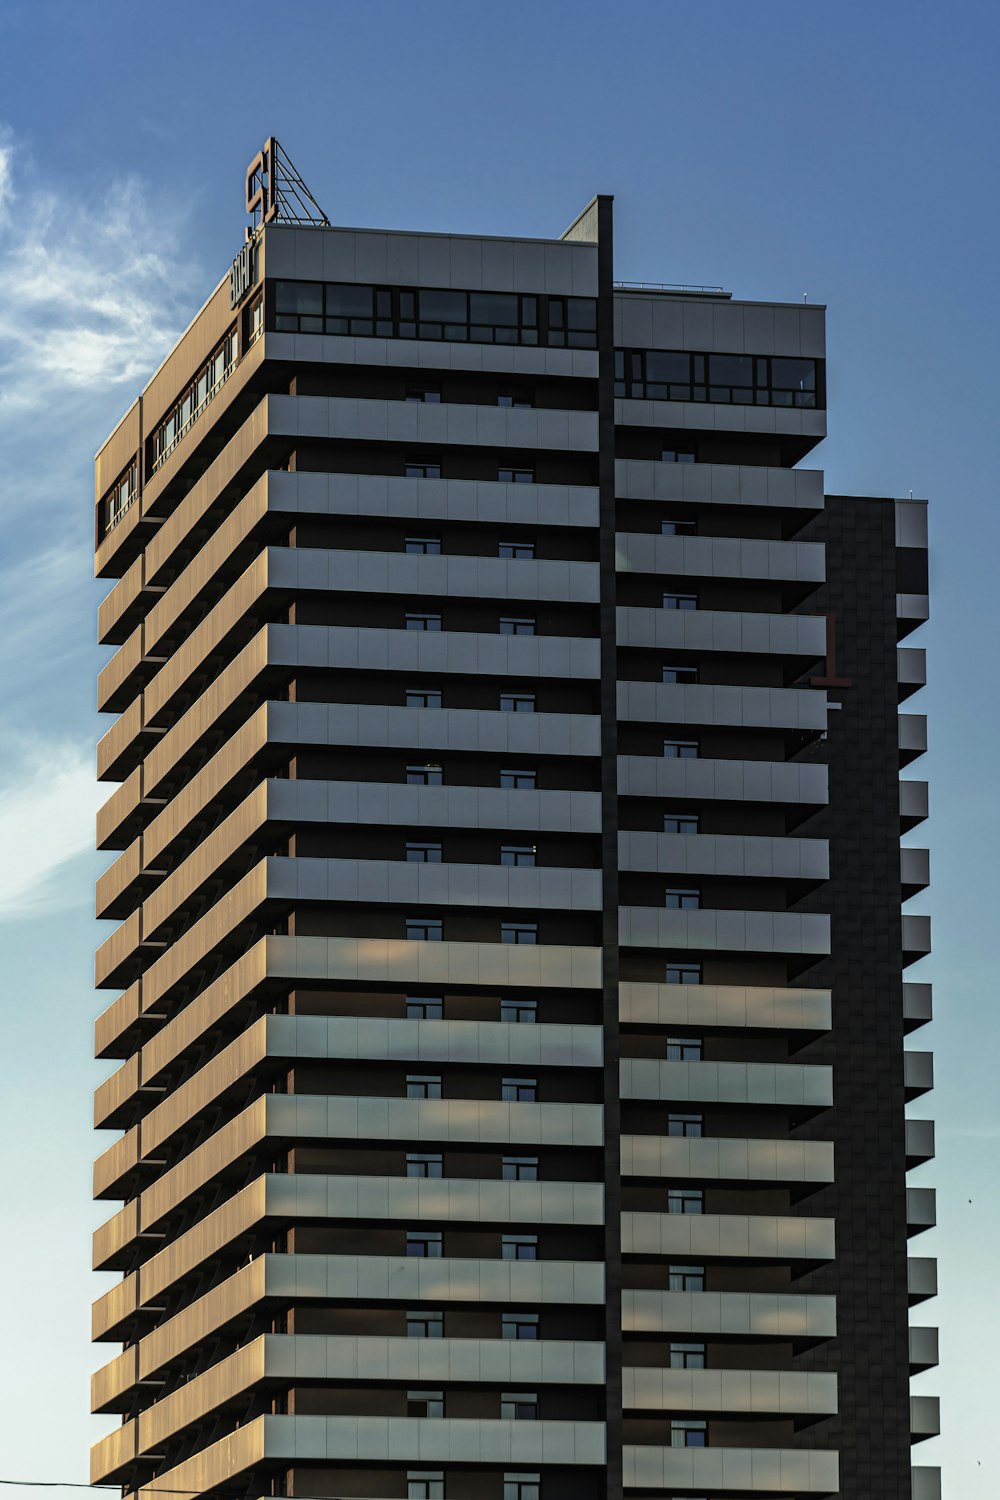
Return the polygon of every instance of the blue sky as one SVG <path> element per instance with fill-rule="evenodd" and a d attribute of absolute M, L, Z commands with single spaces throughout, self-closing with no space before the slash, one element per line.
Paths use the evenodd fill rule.
<path fill-rule="evenodd" d="M 91 579 L 93 452 L 240 248 L 244 167 L 267 135 L 278 134 L 334 223 L 546 236 L 560 233 L 595 191 L 614 192 L 619 278 L 724 284 L 738 296 L 828 303 L 831 437 L 809 462 L 826 466 L 830 491 L 931 497 L 933 623 L 911 642 L 928 646 L 930 686 L 911 706 L 931 715 L 931 753 L 912 773 L 930 777 L 932 818 L 910 841 L 932 844 L 932 897 L 935 953 L 909 976 L 934 979 L 937 1022 L 912 1040 L 937 1051 L 938 1090 L 912 1112 L 938 1115 L 938 1160 L 910 1179 L 938 1186 L 940 1229 L 913 1242 L 913 1253 L 940 1255 L 942 1295 L 913 1318 L 941 1326 L 942 1365 L 915 1388 L 942 1393 L 944 1437 L 915 1449 L 915 1461 L 944 1465 L 946 1500 L 994 1500 L 1000 1476 L 995 1430 L 995 1247 L 1000 1230 L 997 988 L 992 957 L 997 889 L 995 763 L 1000 713 L 990 642 L 996 633 L 998 327 L 995 303 L 998 9 L 985 3 L 881 0 L 833 5 L 509 0 L 507 5 L 290 0 L 280 5 L 0 0 L 4 84 L 0 118 L 0 700 L 18 705 L 0 726 L 0 957 L 7 982 L 0 1037 L 6 1068 L 0 1148 L 9 1230 L 0 1249 L 10 1300 L 0 1384 L 0 1477 L 85 1480 L 87 1444 L 102 1430 L 87 1414 L 89 1303 L 101 1280 L 88 1274 L 88 1232 L 101 1216 L 89 1202 L 90 1094 L 102 1071 L 89 1060 L 93 1015 L 92 841 L 94 680 L 104 657 L 92 643 L 98 589 Z"/>

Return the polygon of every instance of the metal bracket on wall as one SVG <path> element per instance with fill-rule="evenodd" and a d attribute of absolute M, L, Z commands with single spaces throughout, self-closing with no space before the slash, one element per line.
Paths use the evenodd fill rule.
<path fill-rule="evenodd" d="M 836 622 L 834 613 L 819 611 L 818 616 L 826 619 L 826 674 L 809 677 L 810 686 L 828 688 L 848 688 L 853 686 L 853 680 L 837 675 Z"/>

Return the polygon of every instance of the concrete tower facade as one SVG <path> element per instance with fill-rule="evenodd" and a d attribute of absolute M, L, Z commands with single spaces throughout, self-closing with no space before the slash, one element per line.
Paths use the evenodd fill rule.
<path fill-rule="evenodd" d="M 907 1305 L 934 1295 L 935 1265 L 907 1247 L 935 1219 L 931 1190 L 906 1188 L 906 1169 L 933 1156 L 933 1127 L 903 1109 L 932 1085 L 930 1055 L 904 1049 L 904 1035 L 930 1019 L 929 987 L 904 982 L 905 967 L 929 949 L 927 922 L 899 910 L 928 880 L 926 851 L 899 842 L 926 814 L 926 784 L 898 775 L 925 747 L 925 720 L 897 706 L 923 683 L 923 652 L 896 644 L 927 617 L 926 510 L 922 503 L 826 496 L 820 471 L 800 466 L 827 430 L 823 308 L 737 301 L 719 290 L 615 285 L 611 199 L 597 198 L 561 240 L 487 239 L 290 224 L 272 202 L 241 256 L 97 456 L 96 572 L 114 582 L 100 612 L 100 639 L 116 649 L 100 678 L 100 777 L 118 785 L 99 816 L 99 846 L 119 853 L 98 886 L 98 914 L 120 923 L 97 953 L 97 984 L 119 992 L 97 1022 L 97 1053 L 117 1066 L 96 1094 L 96 1125 L 121 1132 L 95 1164 L 95 1195 L 122 1205 L 96 1235 L 94 1264 L 122 1278 L 94 1307 L 94 1337 L 123 1347 L 94 1377 L 94 1408 L 122 1421 L 94 1450 L 92 1479 L 137 1494 L 343 1497 L 348 1500 L 737 1500 L 934 1500 L 938 1472 L 911 1466 L 910 1443 L 937 1430 L 935 1401 L 909 1398 L 909 1372 L 936 1363 L 935 1330 L 907 1327 Z"/>

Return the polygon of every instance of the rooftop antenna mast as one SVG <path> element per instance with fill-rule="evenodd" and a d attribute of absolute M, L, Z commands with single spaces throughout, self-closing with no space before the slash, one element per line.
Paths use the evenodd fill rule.
<path fill-rule="evenodd" d="M 289 157 L 275 137 L 270 137 L 246 170 L 246 209 L 253 222 L 246 230 L 248 241 L 266 223 L 281 222 L 300 227 L 330 227 L 330 221 L 315 199 Z"/>

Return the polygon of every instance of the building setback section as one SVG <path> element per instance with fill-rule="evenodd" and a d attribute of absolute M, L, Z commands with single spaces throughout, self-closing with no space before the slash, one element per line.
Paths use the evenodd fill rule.
<path fill-rule="evenodd" d="M 94 1339 L 116 1345 L 93 1378 L 93 1408 L 121 1421 L 92 1451 L 92 1479 L 135 1495 L 337 1496 L 349 1500 L 738 1500 L 933 1500 L 938 1472 L 910 1464 L 911 1444 L 937 1431 L 936 1402 L 908 1396 L 908 1374 L 937 1362 L 936 1330 L 907 1327 L 907 1307 L 936 1294 L 935 1263 L 907 1251 L 935 1214 L 932 1192 L 906 1188 L 906 1170 L 933 1157 L 933 1127 L 902 1113 L 933 1081 L 929 1054 L 904 1051 L 904 1036 L 931 1018 L 929 986 L 903 983 L 904 968 L 930 948 L 927 922 L 899 910 L 930 879 L 926 851 L 899 842 L 927 816 L 926 784 L 899 775 L 927 746 L 924 719 L 897 707 L 925 682 L 923 652 L 899 643 L 928 616 L 924 505 L 824 495 L 821 472 L 799 466 L 826 433 L 825 310 L 613 283 L 610 198 L 597 198 L 560 241 L 490 239 L 266 224 L 256 230 L 233 290 L 223 281 L 97 456 L 95 568 L 110 584 L 98 630 L 114 652 L 100 676 L 99 776 L 117 785 L 98 817 L 98 843 L 114 856 L 98 887 L 98 914 L 118 924 L 97 951 L 97 984 L 116 992 L 97 1022 L 97 1050 L 114 1068 L 95 1096 L 95 1124 L 119 1133 L 95 1163 L 94 1194 L 114 1207 L 95 1237 L 94 1264 L 122 1277 L 94 1306 Z"/>

